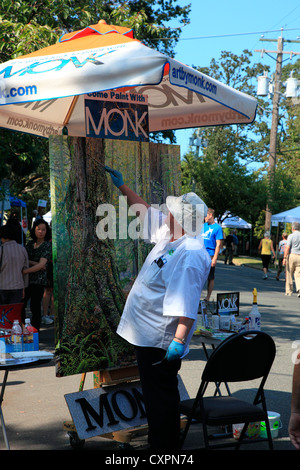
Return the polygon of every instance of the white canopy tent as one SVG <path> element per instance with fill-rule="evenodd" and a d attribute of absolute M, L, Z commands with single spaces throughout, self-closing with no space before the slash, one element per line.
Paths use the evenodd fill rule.
<path fill-rule="evenodd" d="M 300 224 L 300 206 L 288 210 L 271 216 L 271 220 L 272 226 L 278 226 L 279 221 L 280 222 L 285 223 L 299 222 Z"/>
<path fill-rule="evenodd" d="M 99 23 L 63 36 L 58 43 L 35 52 L 0 64 L 0 127 L 47 137 L 52 134 L 60 135 L 65 130 L 71 136 L 85 136 L 85 98 L 86 94 L 107 92 L 108 97 L 119 95 L 126 99 L 126 93 L 135 93 L 148 97 L 149 131 L 203 127 L 230 124 L 252 123 L 255 118 L 257 103 L 256 99 L 232 88 L 146 46 L 133 38 L 132 30 L 115 26 L 110 26 L 101 20 Z"/>
<path fill-rule="evenodd" d="M 243 219 L 238 216 L 235 216 L 230 214 L 225 218 L 221 224 L 222 229 L 223 228 L 227 228 L 239 230 L 250 230 L 250 234 L 249 247 L 250 253 L 251 255 L 252 245 L 252 224 L 251 224 L 247 222 Z M 242 240 L 242 249 L 243 253 L 245 250 L 247 250 L 245 242 L 245 238 L 243 235 Z M 228 212 L 224 214 L 222 218 L 224 218 Z"/>
<path fill-rule="evenodd" d="M 52 216 L 51 211 L 48 211 L 44 216 L 43 214 L 43 219 L 49 224 L 50 224 L 52 220 Z"/>
<path fill-rule="evenodd" d="M 233 216 L 231 217 L 227 217 L 222 223 L 222 228 L 242 229 L 251 229 L 252 227 L 252 225 L 241 218 L 237 216 Z"/>

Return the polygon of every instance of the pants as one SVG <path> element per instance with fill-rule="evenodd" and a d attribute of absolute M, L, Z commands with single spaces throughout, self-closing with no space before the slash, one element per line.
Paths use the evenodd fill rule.
<path fill-rule="evenodd" d="M 180 438 L 180 415 L 178 407 L 180 400 L 177 375 L 181 365 L 181 360 L 169 361 L 165 361 L 161 364 L 157 365 L 151 365 L 154 363 L 160 361 L 164 358 L 166 351 L 158 348 L 136 347 L 136 354 L 138 365 L 149 429 L 148 440 L 152 450 L 159 450 L 165 453 L 178 450 Z"/>
<path fill-rule="evenodd" d="M 32 315 L 31 324 L 35 328 L 39 331 L 41 322 L 41 304 L 44 292 L 45 287 L 41 285 L 37 284 L 30 284 L 25 290 L 24 308 L 22 314 L 22 321 L 25 322 L 25 309 L 28 301 L 30 298 L 30 306 Z"/>
<path fill-rule="evenodd" d="M 207 281 L 208 279 L 208 281 L 213 280 L 214 280 L 215 276 L 215 266 L 214 266 L 210 268 L 210 272 L 209 273 Z"/>
<path fill-rule="evenodd" d="M 22 303 L 23 299 L 23 289 L 16 289 L 12 290 L 0 290 L 0 305 L 13 304 L 15 304 Z"/>
<path fill-rule="evenodd" d="M 263 267 L 264 268 L 268 269 L 269 268 L 269 264 L 271 259 L 271 255 L 261 255 L 261 256 Z"/>
<path fill-rule="evenodd" d="M 282 261 L 283 263 L 283 257 L 279 257 L 278 260 L 278 267 L 277 272 L 277 276 L 278 278 L 281 272 L 282 272 L 283 268 Z"/>
<path fill-rule="evenodd" d="M 291 253 L 288 258 L 287 260 L 286 267 L 286 294 L 292 294 L 293 292 L 293 275 L 295 279 L 296 291 L 300 293 L 300 255 L 295 254 Z"/>
<path fill-rule="evenodd" d="M 230 264 L 231 264 L 233 259 L 233 251 L 231 247 L 227 248 L 226 247 L 225 254 L 225 265 L 227 262 L 228 259 Z"/>

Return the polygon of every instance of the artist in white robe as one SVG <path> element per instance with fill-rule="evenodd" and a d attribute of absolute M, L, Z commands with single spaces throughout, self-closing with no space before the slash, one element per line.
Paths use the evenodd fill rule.
<path fill-rule="evenodd" d="M 152 207 L 131 190 L 123 181 L 121 172 L 106 167 L 115 185 L 127 199 L 129 206 L 135 205 L 144 224 L 144 239 L 155 245 L 146 259 L 128 296 L 117 331 L 120 336 L 135 346 L 149 429 L 149 442 L 151 450 L 170 452 L 178 450 L 180 434 L 180 415 L 178 410 L 179 396 L 177 374 L 180 368 L 182 358 L 188 354 L 189 343 L 195 329 L 201 292 L 209 272 L 211 261 L 203 243 L 201 231 L 207 207 L 195 193 L 189 193 L 179 197 L 168 196 L 166 200 L 167 215 Z"/>

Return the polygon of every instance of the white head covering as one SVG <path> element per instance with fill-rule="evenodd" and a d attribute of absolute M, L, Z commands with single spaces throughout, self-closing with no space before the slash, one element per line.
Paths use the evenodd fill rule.
<path fill-rule="evenodd" d="M 202 229 L 204 218 L 207 214 L 207 207 L 205 203 L 194 192 L 190 192 L 178 197 L 172 196 L 168 196 L 166 199 L 166 205 L 168 209 L 172 214 L 177 222 L 181 225 L 187 235 L 192 236 L 196 236 L 200 234 Z"/>

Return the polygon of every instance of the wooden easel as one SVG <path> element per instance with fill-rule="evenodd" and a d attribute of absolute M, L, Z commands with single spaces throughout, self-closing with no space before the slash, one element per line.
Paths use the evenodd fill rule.
<path fill-rule="evenodd" d="M 93 382 L 94 388 L 100 388 L 104 386 L 115 385 L 126 382 L 129 382 L 139 380 L 139 373 L 137 365 L 124 368 L 100 371 L 93 371 Z M 131 440 L 133 434 L 144 433 L 147 429 L 147 425 L 136 428 L 131 428 L 128 430 L 123 430 L 101 435 L 101 437 L 114 440 L 122 444 L 128 444 Z M 84 441 L 80 441 L 77 435 L 76 429 L 73 421 L 65 421 L 63 424 L 63 428 L 67 431 L 70 437 L 72 447 L 82 447 Z M 83 390 L 87 373 L 82 373 L 79 388 L 79 392 Z"/>

